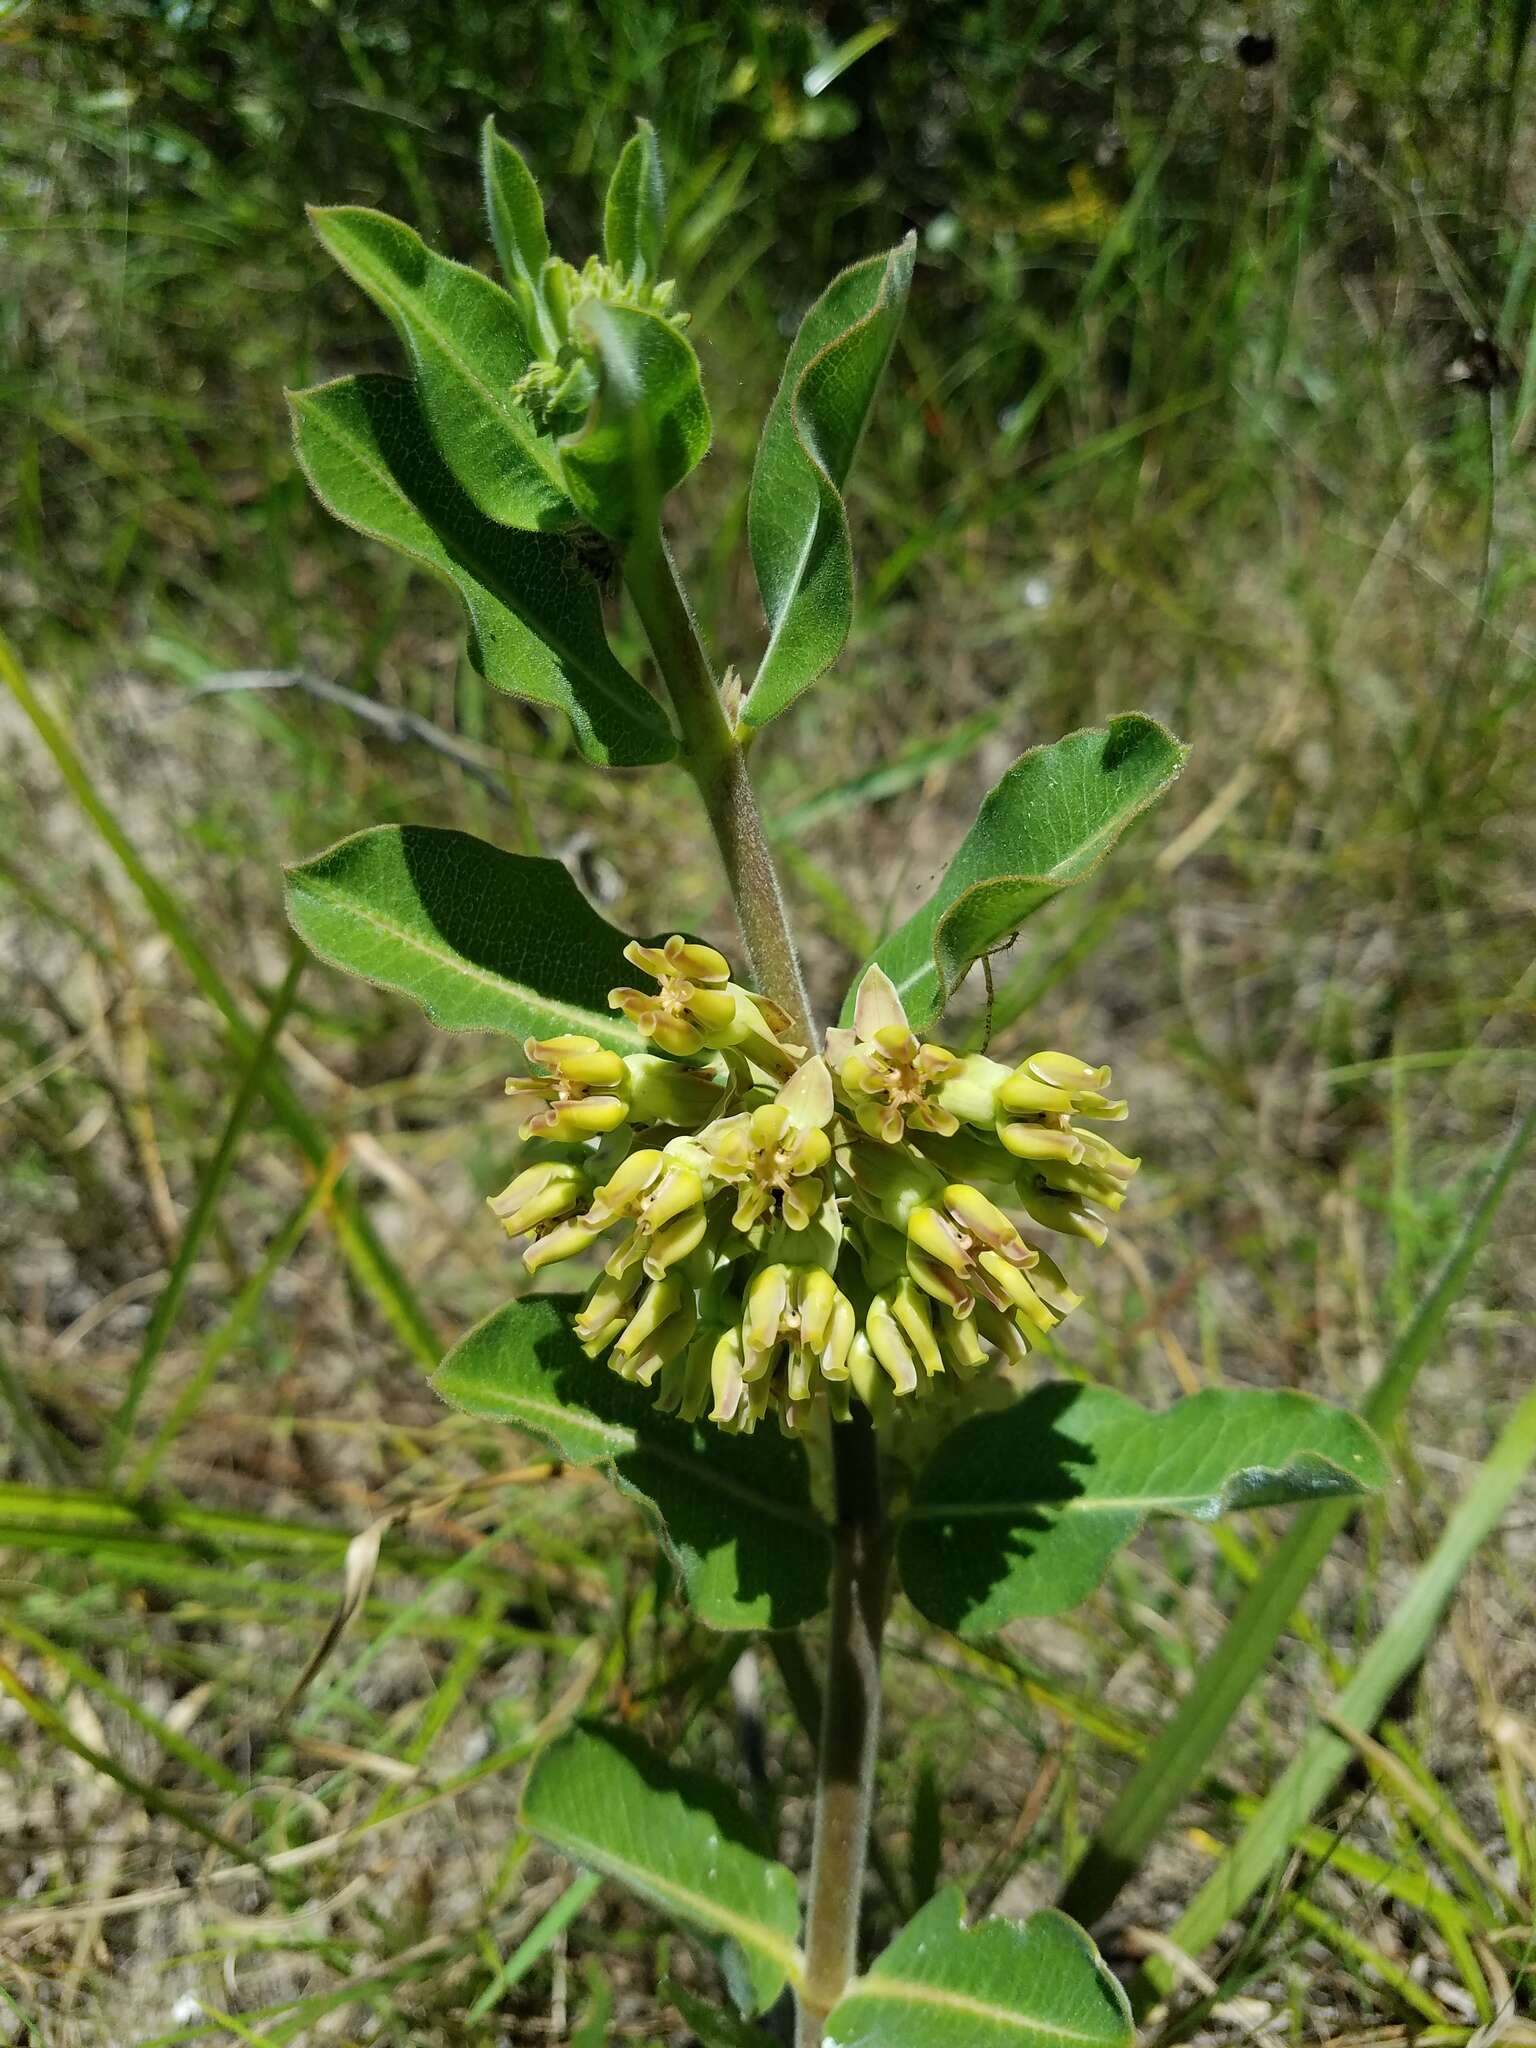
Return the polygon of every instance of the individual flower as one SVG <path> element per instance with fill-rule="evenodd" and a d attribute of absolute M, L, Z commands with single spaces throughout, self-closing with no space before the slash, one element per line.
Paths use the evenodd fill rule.
<path fill-rule="evenodd" d="M 949 1135 L 958 1129 L 958 1118 L 941 1100 L 942 1083 L 960 1063 L 956 1055 L 940 1045 L 923 1043 L 911 1030 L 895 986 L 877 965 L 866 972 L 856 1000 L 852 1031 L 836 1034 L 839 1080 L 861 1130 L 889 1144 L 897 1144 L 910 1129 Z"/>
<path fill-rule="evenodd" d="M 943 1188 L 939 1202 L 919 1204 L 907 1218 L 908 1270 L 919 1287 L 962 1319 L 970 1314 L 978 1298 L 1004 1313 L 1032 1310 L 1037 1300 L 1025 1275 L 1038 1256 L 1006 1213 L 977 1188 L 958 1181 Z"/>
<path fill-rule="evenodd" d="M 577 1140 L 610 1132 L 626 1121 L 629 1114 L 629 1078 L 623 1058 L 588 1035 L 569 1034 L 545 1040 L 530 1038 L 524 1042 L 524 1055 L 534 1066 L 548 1069 L 544 1075 L 511 1076 L 505 1086 L 523 1139 Z"/>
<path fill-rule="evenodd" d="M 627 1292 L 628 1274 L 615 1282 L 610 1280 L 611 1293 L 601 1283 L 577 1319 L 576 1328 L 591 1356 L 609 1351 L 609 1364 L 620 1377 L 648 1387 L 660 1371 L 684 1352 L 698 1323 L 693 1288 L 669 1274 Z"/>
<path fill-rule="evenodd" d="M 847 1379 L 847 1357 L 857 1330 L 856 1311 L 832 1275 L 837 1262 L 837 1232 L 821 1225 L 788 1243 L 781 1238 L 760 1260 L 745 1285 L 739 1330 L 715 1350 L 715 1420 L 751 1428 L 766 1404 L 776 1408 L 785 1429 L 794 1434 L 806 1425 L 815 1402 L 833 1384 Z"/>
<path fill-rule="evenodd" d="M 657 1280 L 699 1246 L 706 1234 L 705 1183 L 695 1165 L 669 1151 L 644 1148 L 631 1152 L 608 1181 L 598 1189 L 581 1223 L 595 1235 L 620 1220 L 633 1224 L 631 1234 L 607 1261 L 607 1272 L 617 1275 L 638 1262 L 649 1276 Z"/>
<path fill-rule="evenodd" d="M 659 984 L 656 994 L 621 986 L 610 991 L 609 1001 L 665 1052 L 680 1056 L 696 1053 L 709 1044 L 724 1044 L 735 1029 L 736 1002 L 729 990 L 730 972 L 728 960 L 713 948 L 673 935 L 660 947 L 631 942 L 624 948 L 625 957 Z"/>
<path fill-rule="evenodd" d="M 577 1212 L 584 1208 L 593 1193 L 590 1173 L 584 1165 L 560 1159 L 543 1159 L 525 1168 L 496 1196 L 489 1198 L 488 1205 L 502 1223 L 509 1239 L 529 1235 L 533 1241 L 523 1255 L 526 1268 L 531 1272 L 565 1257 L 581 1255 L 595 1240 L 598 1233 L 579 1222 Z"/>
<path fill-rule="evenodd" d="M 728 960 L 713 948 L 675 934 L 658 947 L 631 941 L 623 955 L 659 984 L 655 993 L 624 986 L 610 990 L 609 1001 L 664 1053 L 683 1058 L 710 1049 L 738 1047 L 779 1079 L 787 1079 L 805 1055 L 805 1049 L 786 1043 L 792 1020 L 778 1005 L 731 982 Z"/>
<path fill-rule="evenodd" d="M 827 1130 L 834 1111 L 832 1084 L 825 1062 L 819 1057 L 807 1061 L 769 1102 L 715 1122 L 699 1135 L 715 1178 L 738 1193 L 731 1223 L 736 1231 L 748 1232 L 769 1216 L 780 1217 L 791 1230 L 802 1231 L 812 1222 L 828 1190 L 824 1174 L 833 1150 Z"/>

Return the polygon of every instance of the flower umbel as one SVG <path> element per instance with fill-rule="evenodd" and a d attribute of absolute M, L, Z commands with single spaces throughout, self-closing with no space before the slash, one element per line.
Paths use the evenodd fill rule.
<path fill-rule="evenodd" d="M 844 1420 L 859 1400 L 883 1422 L 919 1403 L 943 1409 L 995 1398 L 998 1368 L 1018 1364 L 1080 1299 L 1030 1227 L 1101 1243 L 1139 1163 L 1078 1121 L 1123 1119 L 1127 1105 L 1109 1096 L 1110 1069 L 1045 1049 L 1010 1067 L 980 1055 L 960 1056 L 913 1033 L 891 982 L 874 967 L 861 984 L 852 1030 L 829 1032 L 825 1058 L 789 1041 L 790 1021 L 775 1004 L 733 981 L 728 960 L 712 947 L 674 935 L 660 945 L 629 944 L 625 955 L 657 988 L 615 988 L 610 1002 L 657 1050 L 624 1057 L 580 1035 L 526 1043 L 528 1060 L 543 1072 L 509 1081 L 526 1164 L 490 1206 L 512 1238 L 525 1238 L 528 1271 L 590 1254 L 604 1263 L 573 1324 L 584 1347 L 684 1419 L 747 1432 L 771 1413 L 788 1433 L 802 1432 L 822 1410 Z"/>

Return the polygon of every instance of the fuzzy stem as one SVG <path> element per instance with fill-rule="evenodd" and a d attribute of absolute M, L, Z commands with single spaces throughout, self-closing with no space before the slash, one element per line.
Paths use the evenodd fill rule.
<path fill-rule="evenodd" d="M 809 1002 L 782 895 L 741 746 L 729 722 L 692 613 L 660 529 L 634 538 L 625 553 L 624 578 L 648 637 L 680 727 L 684 761 L 700 793 L 724 866 L 756 987 L 788 1011 L 807 1048 L 815 1046 Z"/>
<path fill-rule="evenodd" d="M 799 2020 L 799 2048 L 821 2048 L 826 2020 L 856 1967 L 859 1912 L 868 1846 L 880 1709 L 880 1651 L 888 1560 L 875 1434 L 868 1412 L 858 1407 L 852 1422 L 832 1426 L 838 1529 L 831 1580 L 827 1678 L 822 1703 L 805 1977 Z M 807 992 L 740 741 L 729 718 L 660 527 L 633 540 L 625 551 L 624 574 L 678 721 L 685 764 L 699 790 L 719 849 L 757 988 L 788 1010 L 807 1047 L 817 1046 Z"/>
<path fill-rule="evenodd" d="M 820 2048 L 826 2020 L 856 1969 L 860 1908 L 869 1835 L 880 1708 L 880 1654 L 888 1559 L 874 1427 L 868 1412 L 856 1406 L 851 1422 L 832 1426 L 837 1522 L 828 1637 L 828 1660 L 818 1764 L 813 1858 L 807 1916 L 806 1971 L 799 2018 L 799 2048 Z"/>

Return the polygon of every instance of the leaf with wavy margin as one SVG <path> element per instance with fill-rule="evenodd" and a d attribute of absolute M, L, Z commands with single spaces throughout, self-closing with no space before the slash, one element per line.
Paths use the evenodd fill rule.
<path fill-rule="evenodd" d="M 871 959 L 891 977 L 915 1030 L 924 1031 L 935 1021 L 976 959 L 1009 940 L 1023 922 L 1061 890 L 1090 875 L 1132 821 L 1166 792 L 1181 770 L 1187 750 L 1153 719 L 1134 713 L 1112 718 L 1106 727 L 1085 729 L 1023 754 L 984 798 L 976 819 L 929 901 L 881 944 Z M 843 1023 L 850 1022 L 862 968 L 844 1002 Z"/>
<path fill-rule="evenodd" d="M 951 1434 L 919 1474 L 897 1538 L 897 1559 L 907 1596 L 930 1619 L 965 1636 L 987 1634 L 1018 1618 L 1060 1612 L 1081 1600 L 1098 1584 L 1115 1553 L 1154 1516 L 1207 1520 L 1232 1511 L 1366 1493 L 1384 1486 L 1388 1473 L 1381 1447 L 1369 1428 L 1352 1413 L 1291 1390 L 1209 1389 L 1153 1413 L 1111 1388 L 1060 1381 L 1039 1386 L 1009 1409 L 973 1418 Z"/>
<path fill-rule="evenodd" d="M 555 446 L 512 392 L 537 351 L 516 301 L 488 276 L 436 253 L 408 225 L 372 208 L 309 208 L 310 221 L 327 252 L 392 321 L 409 357 L 423 409 L 443 458 L 475 505 L 496 523 L 538 531 L 570 527 L 577 518 L 566 491 Z"/>
<path fill-rule="evenodd" d="M 759 444 L 749 499 L 749 545 L 769 627 L 769 642 L 741 714 L 747 726 L 760 727 L 781 713 L 839 656 L 852 625 L 854 597 L 853 547 L 842 495 L 908 299 L 916 242 L 910 236 L 898 248 L 850 267 L 834 280 L 803 318 Z"/>
<path fill-rule="evenodd" d="M 1056 1910 L 1039 1911 L 1021 1923 L 992 1916 L 966 1929 L 963 1892 L 952 1886 L 940 1892 L 901 1932 L 865 1975 L 855 1980 L 832 2011 L 825 2026 L 825 2048 L 999 2048 L 1129 2048 L 1134 2030 L 1126 1997 L 1084 1930 Z"/>
<path fill-rule="evenodd" d="M 638 1030 L 608 1007 L 608 991 L 632 973 L 622 953 L 626 937 L 591 909 L 560 862 L 508 853 L 457 830 L 416 826 L 368 828 L 285 872 L 288 914 L 295 930 L 323 961 L 413 998 L 442 1029 L 494 1031 L 518 1037 L 584 1033 L 624 1054 L 646 1049 Z"/>

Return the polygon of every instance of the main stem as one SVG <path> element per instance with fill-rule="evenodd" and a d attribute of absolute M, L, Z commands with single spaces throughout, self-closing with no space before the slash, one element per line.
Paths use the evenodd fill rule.
<path fill-rule="evenodd" d="M 696 624 L 660 529 L 629 543 L 623 575 L 649 639 L 680 728 L 684 761 L 701 795 L 728 880 L 756 986 L 789 1012 L 807 1047 L 815 1045 L 810 1006 L 779 883 L 763 828 L 743 749 L 731 727 Z"/>
<path fill-rule="evenodd" d="M 812 1867 L 807 1913 L 805 1982 L 800 2001 L 798 2048 L 820 2048 L 827 2018 L 856 1969 L 860 1908 L 869 1838 L 881 1701 L 880 1664 L 888 1555 L 881 1500 L 876 1438 L 869 1412 L 855 1404 L 851 1421 L 832 1428 L 837 1527 L 830 1593 L 828 1656 L 818 1770 Z"/>
<path fill-rule="evenodd" d="M 825 2022 L 856 1968 L 860 1904 L 868 1846 L 880 1709 L 880 1655 L 888 1562 L 875 1433 L 867 1411 L 855 1405 L 853 1421 L 832 1428 L 837 1527 L 831 1584 L 827 1676 L 824 1690 L 803 1990 L 800 1995 L 798 2048 L 821 2048 Z M 679 725 L 684 760 L 699 790 L 718 846 L 757 988 L 787 1009 L 808 1048 L 818 1043 L 799 960 L 740 741 L 728 718 L 696 624 L 660 528 L 631 542 L 624 559 L 624 578 L 649 639 Z"/>

